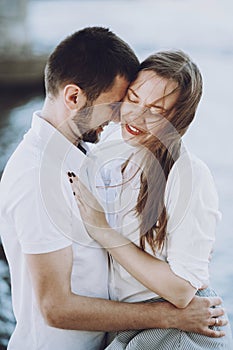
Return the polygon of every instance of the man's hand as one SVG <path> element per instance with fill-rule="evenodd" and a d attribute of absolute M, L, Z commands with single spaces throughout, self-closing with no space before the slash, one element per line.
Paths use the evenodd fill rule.
<path fill-rule="evenodd" d="M 224 310 L 221 306 L 222 300 L 218 297 L 201 297 L 195 296 L 188 306 L 184 309 L 178 309 L 174 310 L 175 312 L 174 318 L 172 320 L 172 314 L 169 313 L 167 316 L 168 324 L 168 328 L 177 328 L 185 331 L 199 333 L 211 337 L 221 337 L 225 335 L 225 331 L 221 330 L 212 329 L 213 326 L 217 325 L 221 327 L 226 325 L 228 322 L 224 317 L 220 317 L 224 315 Z M 216 317 L 218 321 L 216 322 Z"/>

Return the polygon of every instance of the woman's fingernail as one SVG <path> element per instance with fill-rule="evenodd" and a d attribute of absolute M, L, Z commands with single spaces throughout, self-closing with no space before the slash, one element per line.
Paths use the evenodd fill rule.
<path fill-rule="evenodd" d="M 69 172 L 67 173 L 70 178 L 72 176 L 71 172 Z"/>
<path fill-rule="evenodd" d="M 77 177 L 76 176 L 74 172 L 71 172 L 71 174 L 73 177 Z"/>
<path fill-rule="evenodd" d="M 73 183 L 73 180 L 71 178 L 69 179 L 70 183 Z"/>
<path fill-rule="evenodd" d="M 75 192 L 73 192 L 74 197 L 75 196 Z"/>

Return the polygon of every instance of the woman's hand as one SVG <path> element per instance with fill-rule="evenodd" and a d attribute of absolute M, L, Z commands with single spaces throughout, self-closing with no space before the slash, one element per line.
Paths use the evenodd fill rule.
<path fill-rule="evenodd" d="M 84 224 L 88 232 L 93 239 L 96 239 L 99 233 L 105 229 L 110 227 L 109 226 L 106 219 L 105 213 L 103 208 L 95 197 L 80 180 L 73 172 L 68 172 L 69 180 L 71 184 L 73 192 Z"/>

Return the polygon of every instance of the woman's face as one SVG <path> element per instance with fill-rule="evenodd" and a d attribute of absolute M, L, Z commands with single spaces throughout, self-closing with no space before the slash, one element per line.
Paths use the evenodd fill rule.
<path fill-rule="evenodd" d="M 159 76 L 152 70 L 148 70 L 139 72 L 139 73 L 135 81 L 129 86 L 121 108 L 121 119 L 122 135 L 125 140 L 126 141 L 133 145 L 142 143 L 153 134 L 156 136 L 158 132 L 162 127 L 165 115 L 174 105 L 178 96 L 178 92 L 173 92 L 177 87 L 177 82 L 163 78 Z"/>

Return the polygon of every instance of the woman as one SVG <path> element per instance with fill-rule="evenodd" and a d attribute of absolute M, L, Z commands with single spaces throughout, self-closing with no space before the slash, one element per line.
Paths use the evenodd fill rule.
<path fill-rule="evenodd" d="M 117 230 L 110 227 L 100 204 L 81 182 L 75 176 L 72 185 L 81 214 L 90 235 L 109 251 L 112 261 L 112 298 L 129 302 L 161 300 L 160 296 L 180 308 L 186 307 L 195 295 L 210 296 L 215 294 L 211 289 L 206 288 L 209 282 L 208 266 L 215 236 L 215 227 L 220 215 L 218 208 L 218 200 L 212 177 L 208 169 L 199 159 L 188 153 L 180 141 L 193 119 L 202 93 L 202 78 L 198 68 L 187 55 L 180 51 L 168 51 L 154 54 L 141 64 L 138 76 L 130 86 L 121 109 L 122 136 L 126 142 L 135 147 L 135 151 L 121 166 L 121 187 L 116 196 L 118 203 L 114 226 Z M 220 339 L 209 338 L 199 334 L 183 332 L 175 329 L 154 329 L 135 332 L 120 332 L 106 349 L 232 349 L 230 333 Z M 216 327 L 221 326 L 221 318 L 215 318 L 212 325 Z"/>

